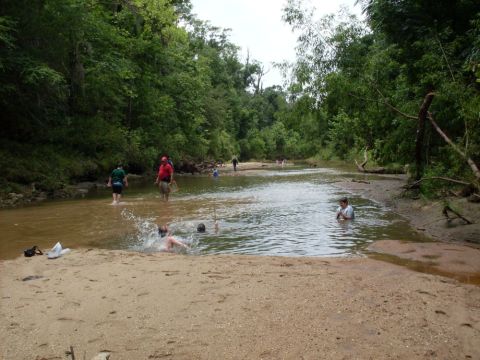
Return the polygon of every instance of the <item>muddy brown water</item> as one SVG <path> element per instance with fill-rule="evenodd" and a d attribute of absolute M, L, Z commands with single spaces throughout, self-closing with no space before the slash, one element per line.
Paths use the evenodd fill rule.
<path fill-rule="evenodd" d="M 162 243 L 157 234 L 157 225 L 168 224 L 174 235 L 191 246 L 188 254 L 240 254 L 298 256 L 345 256 L 361 254 L 370 242 L 380 239 L 399 239 L 415 241 L 426 241 L 424 237 L 412 230 L 406 221 L 383 205 L 361 197 L 351 195 L 333 186 L 334 182 L 358 176 L 344 169 L 314 168 L 265 169 L 249 176 L 221 176 L 217 179 L 206 176 L 176 176 L 179 191 L 173 193 L 168 204 L 162 201 L 156 187 L 151 184 L 134 184 L 125 191 L 121 206 L 112 206 L 110 193 L 107 188 L 80 200 L 46 202 L 40 205 L 0 211 L 0 258 L 7 259 L 21 255 L 24 249 L 36 245 L 44 249 L 50 248 L 57 242 L 68 248 L 91 248 L 124 249 L 136 251 L 161 251 Z M 347 222 L 335 221 L 335 214 L 341 196 L 348 196 L 355 209 L 356 220 Z M 204 234 L 196 234 L 196 227 L 201 222 L 205 223 L 208 231 Z M 214 226 L 216 220 L 220 226 L 217 233 Z"/>

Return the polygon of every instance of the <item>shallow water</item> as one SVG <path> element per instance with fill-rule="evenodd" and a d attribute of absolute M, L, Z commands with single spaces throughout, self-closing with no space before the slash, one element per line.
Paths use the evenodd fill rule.
<path fill-rule="evenodd" d="M 112 206 L 110 192 L 104 189 L 88 199 L 50 202 L 35 206 L 0 211 L 0 258 L 12 258 L 18 256 L 26 248 L 37 245 L 43 248 L 50 248 L 59 240 L 64 247 L 74 248 L 79 247 L 156 251 L 162 249 L 162 243 L 157 234 L 157 225 L 168 223 L 173 235 L 191 246 L 187 253 L 194 254 L 248 254 L 294 256 L 347 256 L 361 253 L 370 242 L 380 239 L 426 240 L 408 226 L 407 222 L 382 205 L 356 196 L 349 196 L 357 217 L 354 221 L 341 222 L 334 220 L 338 198 L 349 194 L 333 186 L 333 182 L 359 176 L 345 171 L 325 168 L 300 169 L 264 170 L 253 175 L 221 176 L 216 179 L 205 176 L 176 176 L 179 191 L 173 194 L 169 203 L 161 201 L 158 191 L 153 185 L 133 185 L 126 190 L 122 205 Z M 201 222 L 205 223 L 208 231 L 204 234 L 196 234 L 196 226 Z M 215 232 L 215 219 L 219 225 L 219 231 Z"/>

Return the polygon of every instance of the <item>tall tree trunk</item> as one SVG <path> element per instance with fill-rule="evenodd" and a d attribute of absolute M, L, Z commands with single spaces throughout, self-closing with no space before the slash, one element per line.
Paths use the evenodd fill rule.
<path fill-rule="evenodd" d="M 425 97 L 419 112 L 418 115 L 418 121 L 416 137 L 415 144 L 415 157 L 416 167 L 415 176 L 415 180 L 419 180 L 422 176 L 423 172 L 423 154 L 425 131 L 425 125 L 427 118 L 429 108 L 433 100 L 434 94 L 433 92 L 429 92 Z"/>

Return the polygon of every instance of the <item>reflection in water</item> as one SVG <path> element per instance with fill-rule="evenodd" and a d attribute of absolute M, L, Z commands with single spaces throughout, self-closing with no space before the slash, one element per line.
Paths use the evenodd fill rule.
<path fill-rule="evenodd" d="M 279 171 L 266 171 L 254 176 L 222 176 L 218 179 L 202 176 L 176 176 L 180 191 L 172 195 L 171 201 L 167 203 L 161 201 L 157 189 L 150 185 L 145 187 L 133 186 L 126 191 L 123 206 L 110 206 L 109 192 L 101 192 L 97 197 L 84 200 L 45 203 L 39 206 L 0 211 L 0 249 L 2 258 L 18 256 L 24 248 L 38 245 L 43 248 L 51 247 L 58 241 L 69 247 L 95 247 L 115 249 L 130 249 L 139 251 L 161 249 L 156 227 L 161 224 L 168 224 L 175 237 L 193 247 L 188 252 L 194 254 L 231 253 L 300 256 L 350 255 L 360 253 L 366 244 L 378 239 L 398 239 L 423 240 L 408 227 L 407 223 L 385 208 L 371 201 L 357 197 L 350 197 L 356 213 L 356 220 L 344 222 L 335 220 L 335 211 L 338 206 L 337 200 L 346 194 L 330 184 L 349 175 L 330 169 L 298 169 Z M 201 222 L 205 223 L 208 231 L 204 234 L 196 234 L 196 226 Z M 215 219 L 219 224 L 218 234 L 214 230 Z"/>

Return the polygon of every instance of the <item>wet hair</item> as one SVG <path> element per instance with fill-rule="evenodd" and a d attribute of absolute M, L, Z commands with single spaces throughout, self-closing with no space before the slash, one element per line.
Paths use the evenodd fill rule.
<path fill-rule="evenodd" d="M 197 232 L 201 232 L 202 233 L 206 231 L 206 229 L 205 224 L 201 223 L 199 224 L 198 224 L 197 228 Z"/>
<path fill-rule="evenodd" d="M 348 203 L 348 198 L 346 197 L 342 197 L 339 201 L 339 202 Z"/>
<path fill-rule="evenodd" d="M 168 231 L 167 227 L 165 225 L 163 226 L 158 227 L 158 232 L 161 237 L 165 237 L 167 235 Z"/>

